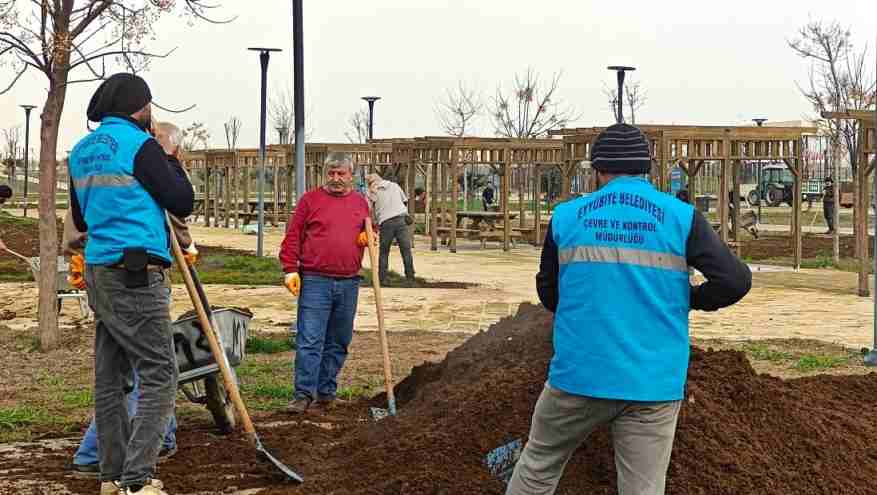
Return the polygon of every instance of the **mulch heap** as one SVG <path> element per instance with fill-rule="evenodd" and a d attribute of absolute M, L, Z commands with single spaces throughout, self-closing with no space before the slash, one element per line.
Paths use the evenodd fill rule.
<path fill-rule="evenodd" d="M 381 404 L 379 398 L 349 404 L 328 413 L 309 412 L 302 420 L 279 414 L 257 421 L 263 443 L 307 478 L 303 486 L 285 483 L 265 464 L 257 461 L 253 450 L 242 437 L 218 437 L 207 424 L 182 424 L 178 434 L 180 453 L 160 467 L 159 475 L 174 494 L 201 492 L 222 493 L 233 488 L 267 487 L 266 494 L 502 494 L 505 484 L 490 477 L 483 463 L 486 452 L 515 438 L 526 439 L 534 403 L 542 389 L 551 355 L 551 315 L 536 306 L 524 305 L 514 317 L 506 318 L 451 352 L 442 363 L 421 365 L 397 386 L 399 416 L 376 423 L 367 421 L 367 406 Z M 687 395 L 680 416 L 668 479 L 668 494 L 873 494 L 877 469 L 877 376 L 818 376 L 787 381 L 756 373 L 741 352 L 692 349 Z M 605 428 L 595 432 L 569 463 L 557 493 L 615 494 L 615 472 L 610 438 Z M 74 493 L 94 493 L 96 484 L 59 476 Z M 58 471 L 71 452 L 44 463 L 37 480 Z M 270 425 L 282 419 L 286 424 Z"/>

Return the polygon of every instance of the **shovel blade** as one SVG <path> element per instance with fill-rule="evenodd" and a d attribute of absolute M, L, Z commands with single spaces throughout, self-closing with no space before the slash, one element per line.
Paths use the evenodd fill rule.
<path fill-rule="evenodd" d="M 387 409 L 378 408 L 372 407 L 370 410 L 370 415 L 374 421 L 380 421 L 390 416 L 390 414 Z"/>
<path fill-rule="evenodd" d="M 303 483 L 303 478 L 297 473 L 287 466 L 265 449 L 257 435 L 255 438 L 255 446 L 259 457 L 271 463 L 288 478 L 288 479 L 297 483 Z"/>

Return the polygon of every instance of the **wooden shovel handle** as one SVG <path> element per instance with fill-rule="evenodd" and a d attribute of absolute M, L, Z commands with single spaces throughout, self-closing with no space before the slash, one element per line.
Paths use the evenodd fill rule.
<path fill-rule="evenodd" d="M 374 240 L 375 238 L 371 218 L 366 218 L 365 223 L 365 227 L 368 243 L 368 248 L 372 271 L 372 279 L 374 291 L 378 322 L 380 342 L 382 351 L 384 371 L 385 385 L 389 405 L 389 411 L 391 415 L 395 415 L 395 398 L 393 388 L 393 382 L 391 370 L 391 364 L 387 337 L 384 322 L 384 314 L 382 302 L 380 281 L 379 276 L 379 264 L 376 246 Z"/>
<path fill-rule="evenodd" d="M 172 251 L 176 262 L 182 275 L 189 295 L 201 325 L 202 330 L 207 337 L 212 354 L 221 371 L 226 390 L 242 422 L 244 430 L 252 440 L 256 441 L 254 426 L 241 397 L 237 383 L 233 376 L 224 351 L 219 344 L 211 320 L 208 316 L 198 292 L 170 220 L 168 218 L 168 229 L 170 233 Z"/>

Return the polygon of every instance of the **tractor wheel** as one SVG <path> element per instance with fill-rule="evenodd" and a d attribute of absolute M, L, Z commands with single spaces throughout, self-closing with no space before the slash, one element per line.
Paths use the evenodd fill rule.
<path fill-rule="evenodd" d="M 206 406 L 210 412 L 219 430 L 224 434 L 228 434 L 234 431 L 236 424 L 235 410 L 221 381 L 221 377 L 217 374 L 205 376 L 204 381 L 205 391 L 207 399 Z"/>
<path fill-rule="evenodd" d="M 770 187 L 767 195 L 767 199 L 769 206 L 775 207 L 780 206 L 784 199 L 784 195 L 782 190 L 775 187 Z"/>
<path fill-rule="evenodd" d="M 755 207 L 759 204 L 760 200 L 758 192 L 755 190 L 753 190 L 748 193 L 747 201 L 751 207 Z"/>

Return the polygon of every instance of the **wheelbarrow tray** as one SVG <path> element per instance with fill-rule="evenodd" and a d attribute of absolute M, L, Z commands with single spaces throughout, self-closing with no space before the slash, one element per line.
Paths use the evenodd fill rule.
<path fill-rule="evenodd" d="M 208 340 L 202 331 L 198 316 L 194 315 L 179 319 L 172 324 L 172 329 L 179 374 L 178 382 L 181 384 L 197 380 L 220 371 L 211 353 Z M 212 316 L 215 328 L 219 335 L 229 363 L 233 367 L 238 366 L 244 359 L 249 323 L 253 315 L 233 308 L 213 309 Z"/>

